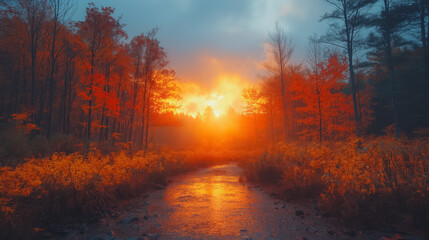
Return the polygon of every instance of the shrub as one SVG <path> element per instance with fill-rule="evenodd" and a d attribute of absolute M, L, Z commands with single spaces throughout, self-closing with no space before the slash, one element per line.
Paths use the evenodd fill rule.
<path fill-rule="evenodd" d="M 7 239 L 11 238 L 24 239 L 31 238 L 34 229 L 43 229 L 51 223 L 102 214 L 113 204 L 120 200 L 132 198 L 153 187 L 161 187 L 167 183 L 167 177 L 179 174 L 200 167 L 222 163 L 231 160 L 239 160 L 243 154 L 239 152 L 218 152 L 196 151 L 172 152 L 167 151 L 155 153 L 151 152 L 146 153 L 142 152 L 131 153 L 127 151 L 112 152 L 105 154 L 92 145 L 87 152 L 57 153 L 44 157 L 27 159 L 24 163 L 11 167 L 0 167 L 0 239 Z M 52 140 L 59 143 L 73 140 L 61 138 L 64 140 Z M 24 234 L 18 236 L 18 232 Z M 62 148 L 60 143 L 58 148 Z"/>
<path fill-rule="evenodd" d="M 335 156 L 328 164 L 325 170 L 324 180 L 329 186 L 326 192 L 322 193 L 322 202 L 326 208 L 350 219 L 360 219 L 365 221 L 388 222 L 395 219 L 395 214 L 406 212 L 414 216 L 417 225 L 428 222 L 429 192 L 428 157 L 429 151 L 427 143 L 423 141 L 402 141 L 391 138 L 380 138 L 369 142 L 360 147 L 359 140 L 354 139 L 345 144 L 337 144 Z M 416 207 L 420 209 L 420 214 L 416 215 L 412 212 Z M 401 212 L 393 211 L 395 209 Z"/>
<path fill-rule="evenodd" d="M 22 232 L 24 224 L 35 227 L 43 227 L 48 223 L 64 219 L 68 216 L 91 216 L 95 214 L 101 214 L 113 203 L 121 199 L 133 197 L 150 187 L 165 184 L 167 175 L 183 168 L 183 158 L 176 159 L 174 154 L 170 153 L 164 154 L 145 153 L 141 152 L 131 156 L 125 152 L 113 153 L 109 155 L 104 155 L 94 149 L 86 155 L 79 153 L 68 154 L 62 153 L 56 153 L 49 157 L 39 159 L 35 158 L 29 159 L 24 163 L 15 167 L 0 167 L 0 212 L 2 216 L 0 225 L 5 226 L 9 225 L 15 227 L 1 229 L 16 232 Z"/>
<path fill-rule="evenodd" d="M 351 220 L 369 223 L 388 223 L 394 221 L 399 215 L 408 214 L 414 218 L 416 226 L 423 227 L 429 225 L 429 146 L 427 140 L 396 140 L 390 137 L 384 137 L 365 142 L 361 139 L 352 138 L 345 142 L 322 144 L 296 144 L 278 145 L 259 156 L 250 160 L 243 165 L 248 180 L 269 184 L 277 183 L 276 185 L 287 199 L 318 198 L 325 210 L 334 213 Z"/>
<path fill-rule="evenodd" d="M 10 129 L 6 129 L 0 132 L 0 159 L 4 165 L 8 165 L 14 162 L 22 160 L 27 157 L 31 156 L 32 150 L 29 144 L 28 139 L 25 133 L 19 130 L 12 128 Z M 0 166 L 2 165 L 0 162 Z"/>

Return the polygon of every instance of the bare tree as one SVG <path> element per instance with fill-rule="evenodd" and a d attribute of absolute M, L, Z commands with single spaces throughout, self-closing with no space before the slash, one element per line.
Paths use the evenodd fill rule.
<path fill-rule="evenodd" d="M 320 42 L 315 34 L 315 36 L 311 37 L 309 41 L 309 45 L 307 49 L 307 61 L 311 72 L 311 76 L 315 85 L 313 88 L 315 89 L 315 93 L 317 97 L 318 108 L 319 126 L 319 141 L 322 142 L 322 118 L 321 93 L 321 88 L 323 84 L 320 77 L 321 69 L 320 65 L 323 60 L 323 54 Z"/>
<path fill-rule="evenodd" d="M 286 99 L 285 93 L 286 91 L 286 81 L 285 77 L 287 68 L 287 64 L 291 57 L 294 50 L 294 47 L 291 40 L 286 35 L 283 28 L 277 22 L 276 24 L 275 31 L 269 35 L 270 39 L 269 42 L 274 59 L 271 64 L 266 64 L 266 69 L 273 74 L 278 77 L 281 83 L 281 89 L 282 101 L 283 113 L 285 141 L 287 141 L 287 122 Z"/>
<path fill-rule="evenodd" d="M 159 28 L 154 28 L 147 33 L 147 45 L 144 50 L 143 59 L 143 65 L 142 65 L 144 77 L 143 100 L 143 106 L 142 111 L 143 113 L 142 122 L 141 143 L 144 143 L 144 148 L 146 152 L 148 145 L 149 118 L 150 115 L 151 93 L 153 83 L 154 85 L 155 70 L 159 70 L 164 68 L 168 63 L 164 49 L 160 46 L 159 42 L 156 38 L 156 34 Z"/>
<path fill-rule="evenodd" d="M 52 118 L 54 95 L 54 89 L 55 85 L 54 78 L 56 63 L 59 56 L 59 52 L 57 48 L 57 43 L 58 33 L 62 30 L 66 23 L 69 19 L 72 7 L 73 0 L 49 0 L 48 3 L 51 9 L 52 13 L 51 25 L 52 23 L 51 36 L 52 34 L 50 53 L 50 58 L 49 81 L 48 80 L 49 88 L 48 114 L 47 136 L 49 139 L 51 134 L 52 128 Z"/>
<path fill-rule="evenodd" d="M 332 44 L 345 50 L 347 53 L 349 67 L 350 81 L 351 86 L 355 120 L 356 134 L 359 138 L 360 134 L 360 119 L 358 110 L 358 106 L 356 94 L 356 86 L 353 59 L 356 49 L 356 45 L 360 42 L 359 33 L 366 24 L 366 20 L 365 16 L 377 0 L 324 0 L 335 8 L 333 11 L 322 16 L 321 21 L 327 20 L 331 20 L 330 29 L 326 36 L 322 38 L 324 42 Z"/>
<path fill-rule="evenodd" d="M 36 78 L 37 62 L 37 56 L 41 39 L 41 35 L 42 27 L 46 20 L 46 0 L 19 0 L 17 5 L 18 11 L 22 14 L 23 18 L 27 21 L 28 25 L 28 30 L 30 41 L 31 65 L 31 106 L 34 107 L 35 101 Z"/>

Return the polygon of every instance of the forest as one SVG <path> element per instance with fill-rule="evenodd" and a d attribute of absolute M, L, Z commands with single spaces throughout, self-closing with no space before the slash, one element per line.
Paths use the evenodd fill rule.
<path fill-rule="evenodd" d="M 214 165 L 237 161 L 247 181 L 274 187 L 282 198 L 295 201 L 313 199 L 327 212 L 355 224 L 384 225 L 403 224 L 404 215 L 413 219 L 406 227 L 428 232 L 429 216 L 429 62 L 429 2 L 425 0 L 322 0 L 330 8 L 319 20 L 330 27 L 324 35 L 309 34 L 304 62 L 291 61 L 295 53 L 295 42 L 279 21 L 267 27 L 266 43 L 269 53 L 257 81 L 243 87 L 240 94 L 242 108 L 226 107 L 220 111 L 215 102 L 203 105 L 203 111 L 191 115 L 184 107 L 183 84 L 169 62 L 168 51 L 158 37 L 162 28 L 143 29 L 139 35 L 129 35 L 115 8 L 91 3 L 86 6 L 84 18 L 79 20 L 74 17 L 76 3 L 72 0 L 0 0 L 0 239 L 42 239 L 53 232 L 58 221 L 69 222 L 105 215 L 109 208 L 120 202 L 127 201 L 154 188 L 167 186 L 170 177 Z"/>

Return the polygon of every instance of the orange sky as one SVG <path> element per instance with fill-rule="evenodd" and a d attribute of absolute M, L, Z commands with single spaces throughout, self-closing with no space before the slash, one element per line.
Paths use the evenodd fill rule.
<path fill-rule="evenodd" d="M 241 100 L 241 93 L 244 88 L 249 87 L 256 84 L 258 80 L 258 73 L 262 68 L 262 64 L 250 58 L 246 58 L 235 56 L 225 56 L 217 57 L 213 56 L 208 53 L 199 53 L 197 57 L 199 60 L 196 64 L 188 65 L 185 69 L 181 68 L 181 75 L 178 76 L 182 92 L 183 101 L 183 106 L 181 111 L 195 117 L 198 113 L 202 114 L 207 106 L 213 108 L 215 115 L 218 116 L 226 113 L 231 106 L 237 112 L 244 110 Z"/>
<path fill-rule="evenodd" d="M 270 1 L 252 0 L 219 0 L 213 1 L 191 0 L 174 0 L 152 1 L 130 0 L 125 1 L 109 0 L 78 0 L 78 10 L 75 19 L 82 19 L 85 13 L 85 8 L 89 2 L 93 2 L 98 6 L 111 6 L 116 9 L 115 14 L 120 17 L 130 38 L 139 34 L 144 33 L 155 27 L 160 28 L 157 37 L 167 52 L 170 63 L 170 67 L 176 71 L 176 75 L 182 85 L 184 109 L 182 111 L 194 115 L 198 112 L 202 112 L 206 106 L 212 106 L 219 114 L 226 111 L 231 105 L 236 111 L 243 111 L 240 103 L 241 91 L 244 87 L 257 82 L 262 71 L 260 63 L 266 59 L 266 47 L 265 43 L 268 37 L 268 33 L 273 31 L 277 20 L 285 30 L 287 35 L 291 37 L 296 45 L 295 52 L 292 59 L 299 62 L 303 60 L 309 36 L 313 33 L 325 33 L 328 27 L 327 23 L 318 22 L 320 18 L 326 11 L 327 5 L 318 0 L 274 0 Z"/>

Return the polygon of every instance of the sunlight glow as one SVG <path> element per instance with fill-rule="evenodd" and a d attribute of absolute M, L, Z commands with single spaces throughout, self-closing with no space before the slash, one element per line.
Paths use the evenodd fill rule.
<path fill-rule="evenodd" d="M 229 108 L 232 108 L 236 111 L 241 111 L 243 107 L 241 100 L 241 93 L 243 89 L 251 85 L 251 83 L 238 75 L 226 74 L 220 74 L 217 78 L 213 88 L 211 89 L 204 89 L 196 83 L 192 82 L 181 83 L 183 101 L 182 99 L 183 106 L 178 112 L 186 114 L 195 117 L 202 115 L 207 107 L 212 107 L 215 116 L 218 117 L 227 113 Z"/>

